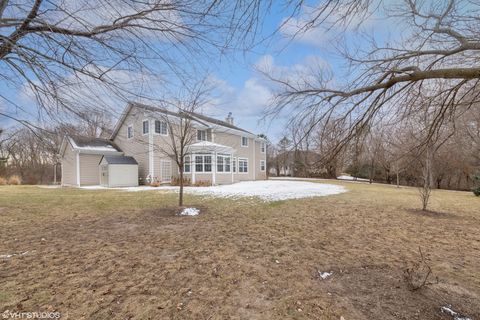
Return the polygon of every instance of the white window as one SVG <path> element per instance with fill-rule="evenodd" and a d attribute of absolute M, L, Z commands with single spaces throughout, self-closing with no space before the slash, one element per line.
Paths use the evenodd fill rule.
<path fill-rule="evenodd" d="M 144 120 L 142 123 L 142 131 L 143 135 L 145 135 L 149 133 L 149 122 L 148 120 Z"/>
<path fill-rule="evenodd" d="M 237 158 L 234 157 L 233 160 L 232 168 L 234 173 L 236 173 L 237 162 Z"/>
<path fill-rule="evenodd" d="M 266 145 L 265 142 L 262 142 L 261 145 L 261 153 L 265 153 L 266 149 Z"/>
<path fill-rule="evenodd" d="M 196 155 L 195 158 L 195 171 L 198 172 L 211 172 L 212 170 L 212 156 L 210 155 Z"/>
<path fill-rule="evenodd" d="M 244 158 L 239 158 L 238 161 L 238 172 L 241 173 L 248 173 L 248 159 Z"/>
<path fill-rule="evenodd" d="M 167 123 L 166 121 L 156 120 L 155 123 L 155 133 L 158 134 L 164 135 L 168 135 L 168 128 Z"/>
<path fill-rule="evenodd" d="M 206 141 L 206 131 L 204 130 L 197 130 L 197 141 Z"/>
<path fill-rule="evenodd" d="M 246 137 L 241 137 L 241 146 L 244 147 L 248 147 L 248 138 Z"/>
<path fill-rule="evenodd" d="M 191 159 L 190 156 L 185 156 L 184 159 L 184 173 L 190 173 L 191 171 L 191 162 L 190 164 Z"/>
<path fill-rule="evenodd" d="M 261 171 L 265 171 L 265 160 L 261 160 L 260 163 L 260 169 Z"/>
<path fill-rule="evenodd" d="M 134 134 L 133 125 L 128 125 L 127 128 L 127 138 L 130 139 L 134 137 Z"/>
<path fill-rule="evenodd" d="M 231 168 L 231 157 L 228 155 L 217 155 L 217 172 L 230 172 Z"/>

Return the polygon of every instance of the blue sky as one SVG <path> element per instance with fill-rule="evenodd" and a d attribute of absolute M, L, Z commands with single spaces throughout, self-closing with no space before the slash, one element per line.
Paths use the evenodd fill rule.
<path fill-rule="evenodd" d="M 272 68 L 288 72 L 313 66 L 317 64 L 323 68 L 331 69 L 338 82 L 342 78 L 344 62 L 334 55 L 332 48 L 335 29 L 328 34 L 319 28 L 312 30 L 293 40 L 289 37 L 295 30 L 297 24 L 301 26 L 303 17 L 308 14 L 309 6 L 316 6 L 314 1 L 303 8 L 300 16 L 295 18 L 291 23 L 283 28 L 274 36 L 251 50 L 244 52 L 230 52 L 222 57 L 214 55 L 202 58 L 205 64 L 210 66 L 208 72 L 215 87 L 212 99 L 212 104 L 202 112 L 220 119 L 226 117 L 228 112 L 232 112 L 236 125 L 256 133 L 263 133 L 273 140 L 278 140 L 283 134 L 288 114 L 284 114 L 277 117 L 261 121 L 263 113 L 270 105 L 273 96 L 272 85 L 255 70 L 267 65 Z M 263 29 L 259 37 L 265 37 L 277 29 L 288 15 L 286 11 L 274 6 L 264 20 Z M 28 98 L 16 88 L 7 87 L 4 81 L 0 84 L 0 94 L 7 97 L 13 102 L 26 108 L 34 116 L 34 102 Z M 363 23 L 371 32 L 379 24 L 373 17 Z M 0 125 L 7 126 L 13 123 L 0 116 Z M 383 36 L 389 31 L 390 25 L 383 25 L 380 32 Z M 8 106 L 9 113 L 15 113 L 14 107 Z M 364 42 L 360 41 L 357 45 L 364 46 Z M 0 112 L 3 107 L 0 101 Z M 351 38 L 353 42 L 354 37 L 352 32 Z"/>

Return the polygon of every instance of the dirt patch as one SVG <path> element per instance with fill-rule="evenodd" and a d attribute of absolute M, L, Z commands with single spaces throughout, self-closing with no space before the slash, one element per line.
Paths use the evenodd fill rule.
<path fill-rule="evenodd" d="M 408 209 L 407 212 L 411 213 L 418 216 L 431 218 L 438 219 L 458 219 L 458 216 L 455 215 L 451 213 L 427 210 L 415 209 Z"/>
<path fill-rule="evenodd" d="M 394 269 L 387 265 L 371 265 L 345 269 L 336 271 L 328 281 L 324 281 L 328 290 L 340 304 L 347 308 L 351 304 L 355 310 L 362 310 L 362 314 L 368 319 L 423 319 L 427 320 L 434 319 L 450 319 L 441 311 L 441 307 L 447 305 L 461 305 L 463 313 L 469 315 L 474 319 L 480 315 L 477 309 L 478 305 L 475 295 L 468 296 L 464 294 L 459 294 L 453 290 L 446 290 L 445 285 L 431 285 L 415 291 L 411 291 L 402 277 L 402 270 Z"/>

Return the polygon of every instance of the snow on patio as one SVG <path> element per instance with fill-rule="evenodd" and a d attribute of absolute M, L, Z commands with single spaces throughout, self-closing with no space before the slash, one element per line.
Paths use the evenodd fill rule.
<path fill-rule="evenodd" d="M 187 193 L 230 198 L 247 197 L 257 197 L 265 201 L 274 201 L 331 195 L 342 193 L 348 191 L 343 187 L 334 185 L 301 181 L 274 181 L 269 180 L 265 181 L 251 181 L 241 182 L 233 184 L 207 187 L 190 187 L 185 189 Z"/>
<path fill-rule="evenodd" d="M 192 194 L 216 197 L 230 198 L 257 197 L 264 201 L 275 201 L 334 195 L 346 192 L 348 191 L 342 186 L 304 181 L 280 180 L 264 180 L 262 181 L 248 181 L 225 185 L 221 185 L 206 187 L 185 187 L 185 193 Z M 129 192 L 150 191 L 163 191 L 178 192 L 179 187 L 169 186 L 156 187 L 146 186 L 119 188 L 108 188 L 100 186 L 89 186 L 80 188 L 89 190 L 108 189 L 112 189 L 121 190 Z"/>

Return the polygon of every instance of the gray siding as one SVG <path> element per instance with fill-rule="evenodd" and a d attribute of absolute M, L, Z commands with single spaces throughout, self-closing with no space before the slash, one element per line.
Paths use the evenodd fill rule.
<path fill-rule="evenodd" d="M 61 161 L 62 169 L 62 185 L 69 186 L 73 185 L 77 185 L 77 181 L 76 158 L 76 154 L 69 143 L 66 144 L 64 155 Z"/>

